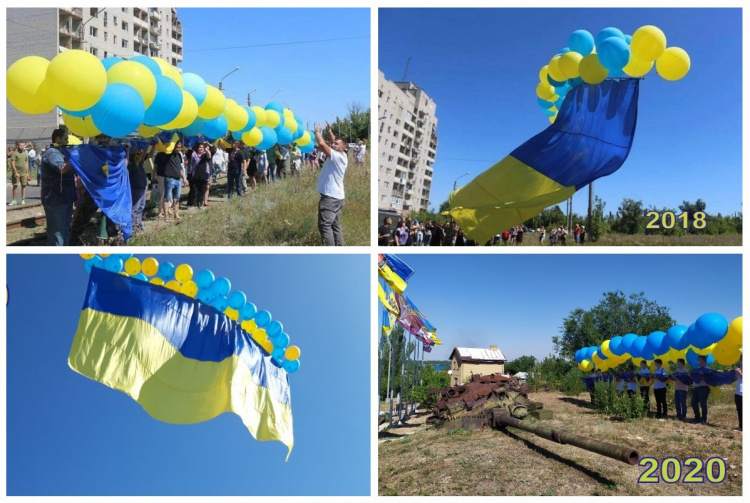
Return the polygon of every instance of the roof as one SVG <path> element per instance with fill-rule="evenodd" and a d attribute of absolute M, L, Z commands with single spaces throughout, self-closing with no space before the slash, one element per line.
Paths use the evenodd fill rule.
<path fill-rule="evenodd" d="M 526 379 L 527 377 L 527 372 L 519 372 L 515 374 L 514 377 L 517 377 L 521 379 Z"/>
<path fill-rule="evenodd" d="M 455 354 L 458 353 L 458 360 L 465 362 L 507 362 L 506 358 L 500 350 L 492 350 L 484 348 L 471 348 L 455 347 L 450 357 L 452 359 Z"/>

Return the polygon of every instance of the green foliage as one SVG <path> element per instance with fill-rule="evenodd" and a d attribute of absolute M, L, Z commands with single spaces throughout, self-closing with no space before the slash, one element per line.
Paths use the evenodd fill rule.
<path fill-rule="evenodd" d="M 625 234 L 643 234 L 645 231 L 646 219 L 642 201 L 637 201 L 629 198 L 625 198 L 617 210 L 617 217 L 612 226 L 612 231 Z"/>
<path fill-rule="evenodd" d="M 524 355 L 509 362 L 505 365 L 505 374 L 513 375 L 519 372 L 531 372 L 536 364 L 536 358 L 533 356 Z"/>
<path fill-rule="evenodd" d="M 446 371 L 436 370 L 432 363 L 425 363 L 422 379 L 422 385 L 416 387 L 410 391 L 410 396 L 421 404 L 421 408 L 432 408 L 436 403 L 438 395 L 428 393 L 430 388 L 441 389 L 450 386 L 450 377 Z"/>
<path fill-rule="evenodd" d="M 602 199 L 595 195 L 594 207 L 592 211 L 592 217 L 591 228 L 588 229 L 591 240 L 596 241 L 603 235 L 608 234 L 611 229 L 610 223 L 605 216 L 604 211 L 606 204 Z"/>
<path fill-rule="evenodd" d="M 656 331 L 665 331 L 677 323 L 669 314 L 669 309 L 645 298 L 644 293 L 632 294 L 628 297 L 621 291 L 605 292 L 601 301 L 591 309 L 576 308 L 563 321 L 563 325 L 560 329 L 561 335 L 552 337 L 557 353 L 565 358 L 572 359 L 578 349 L 588 346 L 595 346 L 612 337 L 629 333 L 646 334 Z"/>
<path fill-rule="evenodd" d="M 337 117 L 335 122 L 332 125 L 332 129 L 335 135 L 344 139 L 348 142 L 356 143 L 360 140 L 365 140 L 368 148 L 370 147 L 370 108 L 365 109 L 361 103 L 354 102 L 349 104 L 347 108 L 350 116 L 343 118 Z"/>
<path fill-rule="evenodd" d="M 404 344 L 406 344 L 406 350 L 407 356 L 412 354 L 415 346 L 414 342 L 408 341 L 403 327 L 397 325 L 393 330 L 389 338 L 381 337 L 380 365 L 381 373 L 380 400 L 385 400 L 388 398 L 387 393 L 387 388 L 389 381 L 388 369 L 391 356 L 391 350 L 393 350 L 393 362 L 390 362 L 392 376 L 391 387 L 394 391 L 394 396 L 398 393 L 401 388 L 401 374 L 403 366 L 405 375 L 408 370 L 412 372 L 419 363 L 404 359 Z M 411 381 L 407 380 L 405 384 L 410 385 Z"/>
<path fill-rule="evenodd" d="M 586 388 L 582 378 L 584 374 L 576 367 L 572 367 L 562 378 L 560 384 L 560 391 L 568 395 L 575 396 L 584 392 Z"/>
<path fill-rule="evenodd" d="M 562 387 L 562 382 L 565 376 L 574 366 L 567 360 L 562 358 L 549 355 L 536 365 L 534 367 L 527 378 L 527 383 L 532 390 L 560 390 Z"/>
<path fill-rule="evenodd" d="M 646 412 L 642 398 L 638 391 L 630 395 L 625 392 L 617 391 L 615 381 L 613 380 L 609 382 L 599 381 L 595 383 L 593 394 L 593 404 L 596 411 L 600 413 L 610 415 L 622 419 L 636 419 L 645 417 Z"/>

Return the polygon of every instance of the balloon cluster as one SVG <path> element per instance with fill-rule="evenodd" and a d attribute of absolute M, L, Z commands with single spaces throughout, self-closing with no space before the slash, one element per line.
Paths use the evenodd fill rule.
<path fill-rule="evenodd" d="M 631 334 L 615 337 L 605 341 L 599 346 L 593 346 L 580 349 L 574 354 L 579 369 L 587 372 L 596 369 L 604 371 L 631 360 L 637 367 L 644 360 L 650 367 L 654 359 L 658 358 L 665 362 L 675 362 L 680 357 L 693 367 L 698 367 L 698 355 L 706 356 L 708 366 L 714 362 L 724 365 L 732 365 L 738 362 L 742 355 L 742 317 L 738 317 L 730 323 L 721 315 L 714 313 L 703 314 L 695 323 L 688 327 L 677 325 L 664 332 L 658 331 L 646 336 Z"/>
<path fill-rule="evenodd" d="M 539 73 L 540 80 L 536 89 L 539 105 L 549 118 L 550 122 L 554 122 L 565 97 L 570 90 L 583 83 L 592 84 L 599 84 L 609 77 L 644 77 L 655 66 L 658 74 L 666 80 L 675 81 L 684 77 L 690 69 L 690 58 L 686 51 L 678 47 L 667 47 L 666 35 L 657 26 L 648 25 L 638 28 L 632 35 L 627 35 L 617 28 L 609 27 L 600 31 L 596 37 L 586 30 L 577 30 L 570 35 L 567 46 L 550 59 L 548 64 L 542 67 Z"/>
<path fill-rule="evenodd" d="M 119 57 L 110 57 L 100 60 L 84 50 L 69 50 L 59 54 L 50 61 L 38 56 L 27 56 L 13 63 L 6 73 L 6 92 L 9 102 L 19 111 L 29 114 L 48 114 L 56 105 L 62 112 L 63 122 L 74 135 L 90 137 L 102 134 L 117 138 L 128 136 L 137 130 L 143 137 L 152 137 L 163 131 L 179 131 L 188 136 L 203 136 L 212 140 L 223 138 L 229 131 L 235 139 L 255 148 L 268 149 L 277 143 L 286 145 L 294 142 L 305 152 L 313 151 L 314 136 L 303 128 L 301 119 L 275 101 L 263 107 L 245 107 L 226 97 L 220 90 L 206 83 L 202 77 L 194 73 L 183 73 L 161 58 L 136 55 L 126 60 Z"/>
<path fill-rule="evenodd" d="M 188 264 L 175 265 L 168 262 L 160 263 L 152 256 L 141 261 L 130 254 L 80 254 L 85 260 L 85 268 L 89 272 L 96 267 L 166 288 L 195 299 L 214 308 L 239 324 L 244 331 L 270 356 L 274 362 L 290 373 L 296 372 L 300 367 L 300 349 L 296 346 L 289 346 L 290 338 L 283 330 L 283 325 L 278 321 L 272 319 L 272 315 L 267 311 L 258 311 L 255 305 L 247 300 L 245 293 L 236 290 L 231 292 L 231 282 L 225 277 L 216 278 L 210 270 L 202 270 L 194 274 L 192 269 Z"/>

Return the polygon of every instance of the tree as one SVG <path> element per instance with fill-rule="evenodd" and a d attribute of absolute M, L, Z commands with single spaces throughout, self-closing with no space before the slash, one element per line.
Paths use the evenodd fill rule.
<path fill-rule="evenodd" d="M 591 229 L 589 229 L 592 241 L 597 241 L 602 236 L 609 233 L 610 229 L 610 225 L 605 216 L 604 211 L 606 204 L 600 197 L 595 196 L 594 209 L 593 207 L 592 216 Z"/>
<path fill-rule="evenodd" d="M 591 309 L 576 308 L 563 320 L 563 324 L 560 328 L 560 335 L 552 338 L 557 353 L 564 358 L 572 359 L 578 349 L 588 346 L 595 346 L 612 337 L 633 333 L 639 335 L 647 335 L 655 331 L 666 331 L 677 323 L 669 314 L 669 308 L 647 299 L 643 292 L 626 297 L 622 290 L 613 292 L 605 292 L 601 301 Z"/>
<path fill-rule="evenodd" d="M 370 136 L 370 108 L 365 109 L 363 105 L 357 102 L 352 102 L 347 107 L 348 117 L 342 118 L 336 117 L 336 121 L 332 125 L 334 134 L 345 139 L 348 142 L 355 143 L 360 140 L 366 140 L 369 149 L 370 144 L 369 140 Z"/>
<path fill-rule="evenodd" d="M 536 358 L 533 356 L 524 355 L 509 362 L 505 365 L 505 370 L 506 374 L 513 375 L 519 372 L 531 372 L 536 364 Z"/>
<path fill-rule="evenodd" d="M 645 230 L 646 219 L 642 201 L 638 201 L 628 198 L 624 198 L 617 211 L 617 218 L 613 227 L 613 231 L 625 234 L 643 234 Z"/>
<path fill-rule="evenodd" d="M 694 221 L 696 213 L 701 212 L 705 213 L 706 207 L 706 203 L 699 198 L 693 203 L 683 200 L 682 204 L 678 207 L 681 212 L 688 214 L 688 221 L 692 223 Z M 692 225 L 690 225 L 688 232 L 692 234 L 707 233 L 716 234 L 725 233 L 723 232 L 719 232 L 718 227 L 714 232 L 710 232 L 710 229 L 701 230 L 697 229 Z"/>
<path fill-rule="evenodd" d="M 388 338 L 381 336 L 382 346 L 380 367 L 381 373 L 381 384 L 380 391 L 382 400 L 387 399 L 387 387 L 389 380 L 388 369 L 391 356 L 391 348 L 393 351 L 393 361 L 391 365 L 392 380 L 391 381 L 391 387 L 394 391 L 394 395 L 400 391 L 401 385 L 401 373 L 403 365 L 405 373 L 412 371 L 414 364 L 409 358 L 408 362 L 404 360 L 404 344 L 406 344 L 406 349 L 407 357 L 410 357 L 415 347 L 415 343 L 407 339 L 408 335 L 401 326 L 397 325 L 393 330 Z M 407 380 L 406 383 L 411 382 Z"/>
<path fill-rule="evenodd" d="M 441 389 L 448 387 L 450 384 L 450 378 L 446 371 L 436 370 L 433 363 L 426 362 L 424 368 L 421 385 L 415 387 L 410 393 L 411 397 L 421 404 L 421 409 L 428 409 L 433 407 L 436 403 L 438 395 L 428 393 L 430 388 Z"/>

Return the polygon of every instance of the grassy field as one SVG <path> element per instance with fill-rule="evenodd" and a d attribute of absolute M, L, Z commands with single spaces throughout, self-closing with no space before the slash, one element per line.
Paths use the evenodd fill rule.
<path fill-rule="evenodd" d="M 727 475 L 723 483 L 676 484 L 639 484 L 638 479 L 647 468 L 640 466 L 632 466 L 570 446 L 557 444 L 519 430 L 494 431 L 489 429 L 470 431 L 428 428 L 398 439 L 399 428 L 392 429 L 391 439 L 379 442 L 378 486 L 380 495 L 482 495 L 633 496 L 698 495 L 711 496 L 742 495 L 742 434 L 731 430 L 737 423 L 732 388 L 725 388 L 722 398 L 709 404 L 709 425 L 704 426 L 663 419 L 646 418 L 630 422 L 614 420 L 594 413 L 589 407 L 587 394 L 571 397 L 555 392 L 540 392 L 529 394 L 532 400 L 544 402 L 544 408 L 554 411 L 554 417 L 544 423 L 591 437 L 637 449 L 642 457 L 648 456 L 660 459 L 671 455 L 681 460 L 693 456 L 706 460 L 715 455 L 726 459 Z M 409 422 L 424 421 L 423 416 Z"/>
<path fill-rule="evenodd" d="M 608 234 L 603 236 L 596 242 L 587 241 L 584 246 L 742 246 L 742 235 L 691 235 L 677 236 L 643 235 Z M 527 233 L 521 246 L 540 246 L 538 234 L 534 233 Z M 576 244 L 572 235 L 566 241 L 566 246 L 582 246 Z M 543 246 L 550 246 L 549 233 Z"/>
<path fill-rule="evenodd" d="M 319 171 L 312 172 L 308 169 L 301 176 L 260 187 L 240 198 L 226 199 L 226 178 L 222 179 L 210 189 L 210 207 L 202 209 L 181 210 L 181 220 L 168 224 L 157 218 L 155 209 L 143 215 L 146 231 L 131 239 L 128 245 L 159 246 L 316 246 L 322 244 L 317 225 L 317 209 L 319 198 L 316 187 Z M 363 166 L 357 165 L 351 155 L 345 179 L 346 202 L 342 214 L 342 223 L 346 245 L 366 246 L 370 244 L 370 179 L 369 156 Z M 43 238 L 45 230 L 43 226 L 32 229 L 23 228 L 7 232 L 7 244 L 13 244 L 28 238 Z M 86 238 L 89 244 L 99 244 L 97 239 L 98 227 L 92 223 Z M 30 244 L 44 244 L 43 240 L 37 239 Z M 183 194 L 183 207 L 186 198 Z M 44 211 L 39 207 L 36 212 Z"/>

